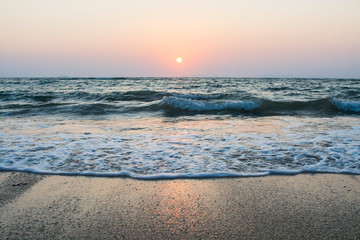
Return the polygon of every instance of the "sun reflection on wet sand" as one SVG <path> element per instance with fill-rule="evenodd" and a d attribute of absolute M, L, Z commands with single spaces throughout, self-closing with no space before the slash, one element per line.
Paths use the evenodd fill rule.
<path fill-rule="evenodd" d="M 166 183 L 162 192 L 161 200 L 158 204 L 158 208 L 153 210 L 153 214 L 158 217 L 154 221 L 163 225 L 162 227 L 168 228 L 172 235 L 176 236 L 182 233 L 192 233 L 194 236 L 198 230 L 197 225 L 200 224 L 205 224 L 207 220 L 207 212 L 203 205 L 201 205 L 198 201 L 200 197 L 199 193 L 193 192 L 195 186 L 190 186 L 189 183 L 182 181 L 175 181 Z"/>

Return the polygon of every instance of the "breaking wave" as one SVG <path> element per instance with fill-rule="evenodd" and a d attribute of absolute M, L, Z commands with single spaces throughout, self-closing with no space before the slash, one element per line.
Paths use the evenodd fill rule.
<path fill-rule="evenodd" d="M 352 112 L 359 113 L 360 111 L 360 101 L 343 101 L 335 99 L 333 99 L 332 102 L 338 109 L 347 112 Z"/>
<path fill-rule="evenodd" d="M 201 111 L 232 110 L 243 110 L 250 111 L 255 109 L 259 107 L 260 105 L 261 104 L 251 101 L 244 101 L 222 102 L 208 102 L 196 100 L 182 98 L 174 97 L 164 97 L 164 102 L 168 105 L 174 108 L 179 109 L 185 110 L 203 112 Z"/>

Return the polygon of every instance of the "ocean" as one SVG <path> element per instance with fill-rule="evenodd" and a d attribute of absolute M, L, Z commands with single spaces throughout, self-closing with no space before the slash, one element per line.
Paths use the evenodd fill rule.
<path fill-rule="evenodd" d="M 0 170 L 54 174 L 89 175 L 129 177 L 143 179 L 262 176 L 271 174 L 334 173 L 360 174 L 360 79 L 240 78 L 0 78 Z"/>

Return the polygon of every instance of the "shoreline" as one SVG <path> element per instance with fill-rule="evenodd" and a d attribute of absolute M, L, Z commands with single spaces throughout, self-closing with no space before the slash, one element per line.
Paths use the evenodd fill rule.
<path fill-rule="evenodd" d="M 179 180 L 202 180 L 229 179 L 236 178 L 234 179 L 249 178 L 258 178 L 276 176 L 286 176 L 309 175 L 341 175 L 356 176 L 360 176 L 360 173 L 355 173 L 348 171 L 339 172 L 323 171 L 304 171 L 300 170 L 288 171 L 284 171 L 272 170 L 268 172 L 251 174 L 248 175 L 218 172 L 219 173 L 206 173 L 194 175 L 195 174 L 173 174 L 151 175 L 133 175 L 130 173 L 126 174 L 126 173 L 119 174 L 105 173 L 104 174 L 98 173 L 88 173 L 56 172 L 52 173 L 46 172 L 40 172 L 32 171 L 7 169 L 3 168 L 4 169 L 0 169 L 0 176 L 7 173 L 30 174 L 36 176 L 48 177 L 49 176 L 76 177 L 100 178 L 119 179 L 131 179 L 141 181 L 156 181 Z"/>
<path fill-rule="evenodd" d="M 316 174 L 304 173 L 296 175 L 272 175 L 259 177 L 180 179 L 142 180 L 128 178 L 57 175 L 42 175 L 30 173 L 0 171 L 0 187 L 1 195 L 0 202 L 1 222 L 0 235 L 2 239 L 22 239 L 26 238 L 45 239 L 86 239 L 106 239 L 110 238 L 131 239 L 251 239 L 291 239 L 330 238 L 357 239 L 360 234 L 360 176 L 349 174 L 330 174 L 326 173 Z"/>

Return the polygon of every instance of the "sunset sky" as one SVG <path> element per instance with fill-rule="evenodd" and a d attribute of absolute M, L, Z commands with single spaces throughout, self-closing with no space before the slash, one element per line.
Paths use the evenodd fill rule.
<path fill-rule="evenodd" d="M 145 76 L 163 77 L 167 76 L 266 77 L 331 77 L 360 78 L 360 0 L 221 0 L 97 0 L 0 0 L 0 77 L 26 76 L 30 77 L 85 76 L 104 77 L 121 76 L 127 77 Z M 182 57 L 182 63 L 177 62 L 178 57 Z"/>

